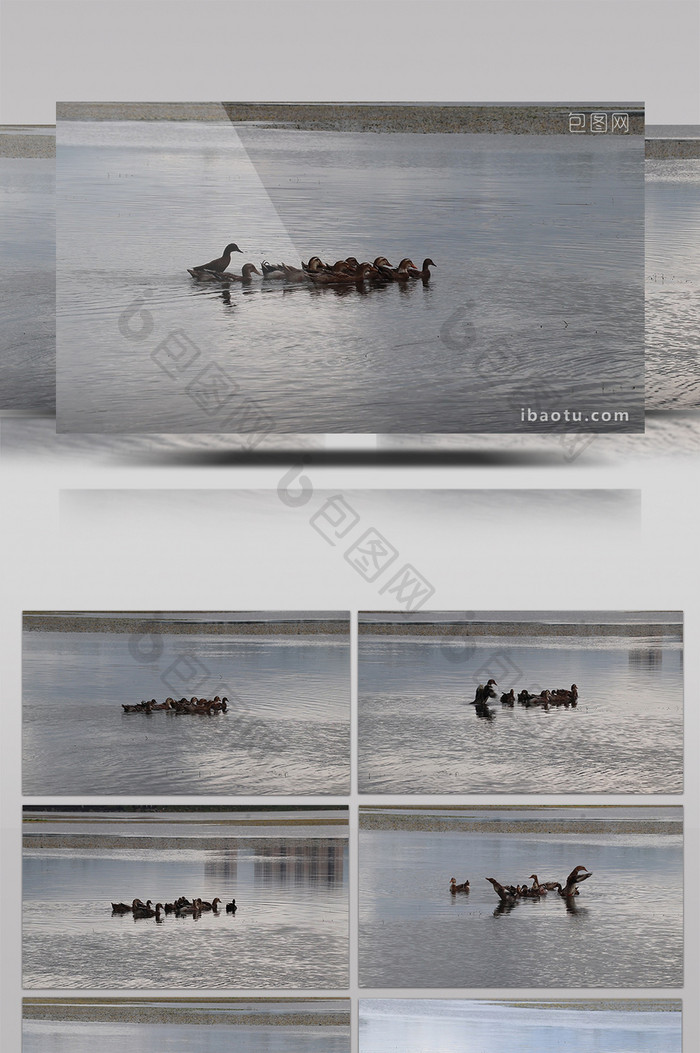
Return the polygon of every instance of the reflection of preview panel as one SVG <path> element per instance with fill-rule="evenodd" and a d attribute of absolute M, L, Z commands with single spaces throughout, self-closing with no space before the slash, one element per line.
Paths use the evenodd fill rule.
<path fill-rule="evenodd" d="M 366 793 L 681 793 L 683 789 L 683 618 L 680 612 L 591 611 L 587 612 L 419 612 L 408 613 L 368 612 L 359 615 L 358 669 L 359 789 Z"/>
<path fill-rule="evenodd" d="M 27 612 L 23 622 L 23 790 L 29 794 L 347 794 L 350 775 L 350 688 L 349 621 L 347 613 L 311 612 Z"/>
<path fill-rule="evenodd" d="M 604 1050 L 614 1053 L 681 1053 L 682 1043 L 681 1021 L 682 1005 L 681 1000 L 661 999 L 631 999 L 528 1001 L 520 999 L 516 1002 L 467 999 L 361 999 L 359 1005 L 359 1053 L 393 1053 L 397 1048 L 408 1053 L 552 1053 L 565 1050 L 569 1053 L 599 1053 Z"/>
<path fill-rule="evenodd" d="M 340 807 L 284 807 L 44 806 L 23 809 L 23 983 L 30 988 L 343 988 L 348 982 L 348 810 Z M 288 861 L 288 867 L 270 866 L 272 852 Z"/>
<path fill-rule="evenodd" d="M 266 434 L 298 432 L 514 432 L 639 431 L 643 428 L 644 373 L 644 120 L 641 106 L 606 105 L 408 106 L 193 104 L 172 107 L 171 120 L 148 120 L 164 110 L 131 104 L 62 104 L 57 127 L 57 281 L 58 421 L 61 431 L 247 432 L 253 446 Z"/>
<path fill-rule="evenodd" d="M 157 1050 L 161 1053 L 176 1053 L 185 1049 L 192 1053 L 228 1053 L 233 1047 L 240 1053 L 258 1053 L 263 1050 L 275 1053 L 350 1053 L 350 1003 L 348 999 L 320 998 L 257 999 L 253 1001 L 231 998 L 198 997 L 196 1001 L 160 997 L 156 1003 L 138 997 L 101 999 L 82 997 L 78 1000 L 69 998 L 43 999 L 24 998 L 22 1005 L 22 1053 L 76 1053 L 85 1049 L 99 1048 L 104 1053 L 121 1053 L 125 1047 L 133 1051 Z"/>
<path fill-rule="evenodd" d="M 361 987 L 446 988 L 662 988 L 683 986 L 683 810 L 677 807 L 547 806 L 475 807 L 426 805 L 417 807 L 365 806 L 360 808 L 359 871 L 359 977 Z"/>

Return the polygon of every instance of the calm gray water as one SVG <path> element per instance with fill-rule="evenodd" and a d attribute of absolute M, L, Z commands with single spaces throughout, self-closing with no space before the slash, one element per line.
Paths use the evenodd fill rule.
<path fill-rule="evenodd" d="M 698 405 L 700 401 L 700 282 L 698 265 L 700 252 L 700 160 L 646 161 L 645 197 L 646 201 L 646 403 L 648 408 L 674 409 Z"/>
<path fill-rule="evenodd" d="M 553 834 L 396 831 L 360 831 L 360 984 L 364 987 L 582 988 L 671 987 L 682 985 L 683 936 L 682 915 L 682 836 L 647 834 Z M 494 877 L 503 883 L 524 882 L 533 871 L 542 880 L 562 880 L 579 863 L 593 871 L 593 876 L 582 884 L 572 913 L 556 893 L 541 900 L 522 900 L 508 913 L 497 913 L 498 898 L 484 877 Z M 472 893 L 452 896 L 447 888 L 453 874 L 459 882 L 470 879 Z"/>
<path fill-rule="evenodd" d="M 57 1020 L 24 1020 L 23 1025 L 23 1053 L 94 1053 L 96 1046 L 104 1053 L 122 1053 L 125 1048 L 132 1053 L 218 1053 L 228 1053 L 235 1046 L 237 1053 L 349 1053 L 350 1045 L 349 1029 L 319 1025 L 309 1026 L 218 1024 L 188 1024 L 101 1022 L 68 1022 Z"/>
<path fill-rule="evenodd" d="M 681 1011 L 640 1010 L 638 1001 L 627 1009 L 584 1009 L 513 1005 L 499 1002 L 416 999 L 378 1000 L 360 999 L 360 1053 L 394 1053 L 398 1048 L 407 1053 L 562 1053 L 681 1053 Z"/>
<path fill-rule="evenodd" d="M 133 644 L 135 637 L 125 633 L 31 631 L 23 635 L 23 790 L 29 794 L 175 794 L 322 794 L 349 792 L 349 638 L 341 635 L 184 635 L 164 633 L 158 637 L 163 649 L 156 661 Z M 234 704 L 228 713 L 209 718 L 164 712 L 124 714 L 121 704 L 201 693 L 227 695 Z"/>
<path fill-rule="evenodd" d="M 53 410 L 55 403 L 55 163 L 52 159 L 0 157 L 0 409 L 19 409 L 43 412 Z"/>
<path fill-rule="evenodd" d="M 471 637 L 468 642 L 455 638 L 361 636 L 359 640 L 359 784 L 361 792 L 412 793 L 556 793 L 597 792 L 680 793 L 683 789 L 683 679 L 681 642 L 664 636 L 638 638 L 604 637 Z M 500 691 L 567 687 L 578 684 L 580 704 L 574 709 L 509 708 L 500 704 Z M 477 685 L 492 676 L 498 681 L 499 698 L 492 702 L 493 720 L 479 719 L 472 703 Z"/>
<path fill-rule="evenodd" d="M 272 836 L 265 843 L 231 836 L 227 847 L 193 848 L 173 843 L 173 848 L 114 849 L 105 836 L 103 848 L 69 849 L 26 849 L 23 856 L 23 983 L 28 988 L 342 988 L 348 983 L 348 922 L 347 843 L 344 838 L 318 839 Z M 112 915 L 110 903 L 138 897 L 167 903 L 181 895 L 228 901 L 234 896 L 238 907 L 236 914 L 205 912 L 199 918 L 166 916 L 163 921 Z"/>
<path fill-rule="evenodd" d="M 274 130 L 210 123 L 60 122 L 58 130 L 58 406 L 61 431 L 241 431 L 242 399 L 252 399 L 265 424 L 251 429 L 278 432 L 403 432 L 536 430 L 519 419 L 522 404 L 561 410 L 630 410 L 631 427 L 640 427 L 643 398 L 643 141 L 636 137 L 363 134 Z M 193 283 L 185 269 L 217 255 L 230 239 L 244 250 L 236 263 L 285 260 L 297 264 L 302 256 L 413 257 L 419 266 L 427 255 L 439 265 L 433 283 L 340 294 L 326 289 L 278 288 L 268 282 L 229 291 Z M 208 382 L 219 383 L 226 405 L 199 396 Z"/>

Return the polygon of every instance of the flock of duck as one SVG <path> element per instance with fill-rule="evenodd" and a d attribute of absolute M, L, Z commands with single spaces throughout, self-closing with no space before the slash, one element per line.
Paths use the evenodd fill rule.
<path fill-rule="evenodd" d="M 537 874 L 532 874 L 529 878 L 533 883 L 530 887 L 526 883 L 522 885 L 503 885 L 494 878 L 490 877 L 485 879 L 491 884 L 503 905 L 512 906 L 516 904 L 519 899 L 539 899 L 551 892 L 555 892 L 567 901 L 575 896 L 579 895 L 578 885 L 593 874 L 584 866 L 578 865 L 571 872 L 564 883 L 553 881 L 540 883 Z M 449 892 L 453 895 L 470 892 L 470 884 L 468 880 L 458 884 L 453 876 L 450 880 Z"/>
<path fill-rule="evenodd" d="M 217 695 L 214 699 L 192 697 L 191 699 L 183 698 L 176 700 L 171 697 L 166 698 L 165 702 L 159 703 L 155 699 L 143 701 L 133 704 L 121 704 L 124 713 L 145 713 L 149 714 L 161 710 L 174 712 L 178 714 L 213 715 L 220 713 L 226 713 L 228 708 L 228 701 L 226 697 L 221 698 Z"/>
<path fill-rule="evenodd" d="M 188 269 L 188 273 L 197 281 L 220 282 L 224 283 L 237 282 L 247 286 L 252 283 L 254 274 L 266 280 L 276 280 L 313 286 L 361 286 L 366 282 L 380 287 L 396 282 L 402 284 L 420 280 L 425 284 L 431 280 L 430 267 L 437 266 L 431 258 L 424 259 L 422 268 L 418 268 L 407 256 L 394 268 L 385 256 L 378 256 L 372 263 L 359 261 L 352 256 L 339 260 L 332 264 L 324 263 L 319 256 L 312 256 L 307 263 L 301 261 L 301 268 L 282 263 L 273 265 L 264 260 L 259 271 L 253 263 L 245 263 L 240 275 L 227 271 L 233 252 L 242 252 L 234 242 L 226 246 L 221 257 Z"/>
<path fill-rule="evenodd" d="M 538 707 L 547 710 L 560 707 L 569 708 L 576 708 L 579 697 L 577 685 L 572 683 L 570 689 L 562 688 L 541 691 L 537 694 L 533 694 L 526 690 L 521 690 L 517 696 L 517 702 L 525 708 Z M 490 700 L 498 698 L 496 690 L 497 682 L 492 678 L 485 684 L 478 685 L 474 699 L 470 704 L 476 706 L 476 716 L 488 719 L 493 719 L 494 711 L 488 704 Z M 515 689 L 511 688 L 510 692 L 505 692 L 500 695 L 500 701 L 503 706 L 514 707 L 516 700 Z"/>
<path fill-rule="evenodd" d="M 217 915 L 220 911 L 221 898 L 216 897 L 211 901 L 207 901 L 197 898 L 190 900 L 183 896 L 171 903 L 165 903 L 157 902 L 154 908 L 150 899 L 145 902 L 136 897 L 131 904 L 111 902 L 112 913 L 117 915 L 132 914 L 135 919 L 143 919 L 154 918 L 158 922 L 162 921 L 164 915 L 173 914 L 177 917 L 184 917 L 191 916 L 197 918 L 204 912 L 211 912 Z M 225 913 L 235 914 L 237 909 L 236 902 L 234 898 L 230 903 L 225 904 Z"/>

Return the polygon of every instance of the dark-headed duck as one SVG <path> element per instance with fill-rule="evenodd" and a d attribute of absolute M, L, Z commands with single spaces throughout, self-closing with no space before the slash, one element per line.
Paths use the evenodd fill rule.
<path fill-rule="evenodd" d="M 493 688 L 498 685 L 494 678 L 492 678 L 487 681 L 486 685 L 481 684 L 477 686 L 475 698 L 470 704 L 479 706 L 485 704 L 489 698 L 496 698 L 496 693 Z"/>
<path fill-rule="evenodd" d="M 423 260 L 423 266 L 422 270 L 412 269 L 408 272 L 410 277 L 414 279 L 421 279 L 425 282 L 429 281 L 431 276 L 429 268 L 431 266 L 436 267 L 437 265 L 429 257 Z"/>
<path fill-rule="evenodd" d="M 218 273 L 224 272 L 228 266 L 233 252 L 242 252 L 235 243 L 229 243 L 223 251 L 222 256 L 207 263 L 202 265 L 195 266 L 189 270 L 189 273 L 205 271 L 212 271 Z"/>

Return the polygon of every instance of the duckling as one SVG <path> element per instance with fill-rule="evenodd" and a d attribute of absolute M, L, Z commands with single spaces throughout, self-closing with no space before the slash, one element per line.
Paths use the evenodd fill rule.
<path fill-rule="evenodd" d="M 271 264 L 267 261 L 262 261 L 261 264 L 262 275 L 265 280 L 272 279 L 286 279 L 285 265 L 281 263 L 277 264 Z"/>
<path fill-rule="evenodd" d="M 147 901 L 147 906 L 134 908 L 133 914 L 135 919 L 142 919 L 154 917 L 158 920 L 160 920 L 160 914 L 163 910 L 163 906 L 162 903 L 157 903 L 155 909 L 152 909 L 150 905 L 151 901 Z"/>
<path fill-rule="evenodd" d="M 111 905 L 113 913 L 120 914 L 131 913 L 133 908 L 131 905 L 124 903 L 116 903 L 112 902 Z"/>
<path fill-rule="evenodd" d="M 324 269 L 327 267 L 317 255 L 309 259 L 308 263 L 301 262 L 302 269 L 306 272 L 313 272 Z"/>
<path fill-rule="evenodd" d="M 242 285 L 248 285 L 253 283 L 253 275 L 256 274 L 261 278 L 262 276 L 254 263 L 244 263 L 239 274 L 234 274 L 233 271 L 226 271 L 216 276 L 217 281 L 240 281 Z"/>
<path fill-rule="evenodd" d="M 456 894 L 457 892 L 461 892 L 470 893 L 470 884 L 468 880 L 461 884 L 457 884 L 456 880 L 453 876 L 450 880 L 450 886 L 449 890 L 452 894 Z"/>
<path fill-rule="evenodd" d="M 199 900 L 199 909 L 203 911 L 213 911 L 214 913 L 218 913 L 218 905 L 221 901 L 219 897 L 215 897 L 215 899 L 210 902 Z"/>
<path fill-rule="evenodd" d="M 502 694 L 500 700 L 502 705 L 513 707 L 515 700 L 514 689 L 512 689 L 508 692 Z"/>
<path fill-rule="evenodd" d="M 570 689 L 557 689 L 552 693 L 553 699 L 557 704 L 563 704 L 566 706 L 570 705 L 574 707 L 577 705 L 578 697 L 578 690 L 576 684 L 572 684 Z"/>
<path fill-rule="evenodd" d="M 208 263 L 188 269 L 190 274 L 194 272 L 211 271 L 218 273 L 223 273 L 228 266 L 233 252 L 242 252 L 235 243 L 229 243 L 225 248 L 221 257 L 213 260 Z"/>
<path fill-rule="evenodd" d="M 201 913 L 200 906 L 200 900 L 196 899 L 191 903 L 182 905 L 177 909 L 176 914 L 178 916 L 190 915 L 197 916 Z"/>
<path fill-rule="evenodd" d="M 387 281 L 409 281 L 409 270 L 417 270 L 416 266 L 410 258 L 404 258 L 395 269 L 384 264 L 378 265 L 377 270 L 380 278 Z"/>
<path fill-rule="evenodd" d="M 332 272 L 309 272 L 309 276 L 314 285 L 347 285 L 358 284 L 364 281 L 371 269 L 371 265 L 364 264 L 352 273 L 344 273 L 340 271 Z"/>
<path fill-rule="evenodd" d="M 231 899 L 233 900 L 225 906 L 226 912 L 235 914 L 237 907 L 235 899 Z"/>

